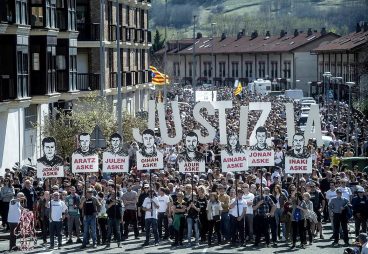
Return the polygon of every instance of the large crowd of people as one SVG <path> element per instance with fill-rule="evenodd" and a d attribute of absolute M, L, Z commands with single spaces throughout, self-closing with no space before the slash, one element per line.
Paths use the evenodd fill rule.
<path fill-rule="evenodd" d="M 140 145 L 136 142 L 129 143 L 130 172 L 116 175 L 96 173 L 82 175 L 66 174 L 64 178 L 37 179 L 33 173 L 8 168 L 0 180 L 0 209 L 3 227 L 10 233 L 9 250 L 17 250 L 15 231 L 23 210 L 27 209 L 34 212 L 35 226 L 44 245 L 52 249 L 56 247 L 61 248 L 63 236 L 67 239 L 66 244 L 80 243 L 81 248 L 95 248 L 99 245 L 122 247 L 122 242 L 141 238 L 143 246 L 158 245 L 170 240 L 172 248 L 220 245 L 227 244 L 232 246 L 277 247 L 280 242 L 291 244 L 290 248 L 304 248 L 325 237 L 324 230 L 327 226 L 332 226 L 331 244 L 336 245 L 343 242 L 346 252 L 368 253 L 367 236 L 368 182 L 367 173 L 341 163 L 341 157 L 368 156 L 368 135 L 366 127 L 367 121 L 358 111 L 350 111 L 345 102 L 332 102 L 321 105 L 322 128 L 326 136 L 330 136 L 332 142 L 319 148 L 311 139 L 307 148 L 312 156 L 313 164 L 313 174 L 285 174 L 283 168 L 288 147 L 286 127 L 285 102 L 294 102 L 296 126 L 301 105 L 291 99 L 243 93 L 239 98 L 234 97 L 232 87 L 216 88 L 217 100 L 233 100 L 233 109 L 227 113 L 227 132 L 239 132 L 240 106 L 259 101 L 272 102 L 272 111 L 265 124 L 275 152 L 275 167 L 251 168 L 246 172 L 221 172 L 220 151 L 225 147 L 219 144 L 219 132 L 211 144 L 200 144 L 197 150 L 205 155 L 206 173 L 184 174 L 178 171 L 178 156 L 184 147 L 183 141 L 173 146 L 164 144 L 157 132 L 155 144 L 164 155 L 164 168 L 143 172 L 137 170 L 135 157 Z M 203 127 L 194 121 L 192 110 L 194 105 L 192 91 L 174 86 L 170 91 L 179 100 L 184 133 Z M 175 133 L 172 113 L 168 104 L 166 120 L 170 136 Z M 256 111 L 250 111 L 249 120 L 250 133 L 260 114 Z M 218 114 L 207 118 L 218 131 Z M 339 125 L 336 118 L 337 106 L 341 115 Z M 354 232 L 349 231 L 349 223 L 354 226 Z M 352 123 L 347 131 L 349 115 Z M 354 235 L 357 241 L 348 240 Z M 348 132 L 350 137 L 342 136 Z M 329 115 L 325 110 L 329 106 Z"/>

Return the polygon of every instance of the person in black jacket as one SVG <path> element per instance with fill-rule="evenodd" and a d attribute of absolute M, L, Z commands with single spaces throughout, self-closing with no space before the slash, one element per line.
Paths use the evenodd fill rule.
<path fill-rule="evenodd" d="M 107 248 L 108 247 L 110 247 L 110 243 L 111 239 L 112 231 L 114 232 L 114 236 L 116 240 L 118 248 L 120 248 L 121 235 L 120 232 L 120 222 L 122 222 L 122 201 L 116 198 L 116 194 L 113 190 L 110 194 L 109 198 L 106 203 L 107 208 L 108 222 Z"/>
<path fill-rule="evenodd" d="M 25 195 L 27 202 L 26 206 L 25 208 L 31 211 L 33 211 L 34 208 L 37 200 L 37 196 L 36 192 L 33 187 L 30 180 L 26 180 L 24 183 L 24 188 L 20 191 Z"/>
<path fill-rule="evenodd" d="M 357 194 L 352 200 L 352 206 L 353 214 L 355 222 L 355 233 L 356 237 L 358 237 L 360 233 L 360 228 L 364 234 L 367 230 L 367 217 L 368 201 L 366 196 L 364 196 L 364 188 L 360 186 L 357 186 L 356 190 Z"/>
<path fill-rule="evenodd" d="M 140 217 L 141 226 L 142 230 L 142 232 L 145 232 L 145 211 L 143 211 L 142 206 L 145 199 L 145 198 L 149 196 L 148 192 L 149 190 L 149 184 L 144 184 L 143 189 L 141 193 L 138 198 L 137 206 L 138 210 L 138 217 Z"/>

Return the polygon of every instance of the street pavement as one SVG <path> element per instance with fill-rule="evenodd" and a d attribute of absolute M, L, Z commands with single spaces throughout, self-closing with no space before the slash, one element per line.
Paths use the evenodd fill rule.
<path fill-rule="evenodd" d="M 141 235 L 137 240 L 132 236 L 127 240 L 122 242 L 121 248 L 117 248 L 117 244 L 112 241 L 110 248 L 106 248 L 106 246 L 98 246 L 95 250 L 89 245 L 86 249 L 80 250 L 81 244 L 64 245 L 67 239 L 63 238 L 63 245 L 60 250 L 51 250 L 41 246 L 42 240 L 38 241 L 38 246 L 32 250 L 26 252 L 32 254 L 40 253 L 45 254 L 56 254 L 81 253 L 85 254 L 94 253 L 100 254 L 111 253 L 134 253 L 165 254 L 169 254 L 173 253 L 178 254 L 191 253 L 195 254 L 204 253 L 221 253 L 232 254 L 236 252 L 242 252 L 266 254 L 277 253 L 324 254 L 342 254 L 345 247 L 342 246 L 343 242 L 344 241 L 340 240 L 340 245 L 335 247 L 331 246 L 332 240 L 329 240 L 332 234 L 331 230 L 325 225 L 325 230 L 324 235 L 326 239 L 322 240 L 316 239 L 313 245 L 307 245 L 305 249 L 299 248 L 299 243 L 297 243 L 297 248 L 293 249 L 290 248 L 290 244 L 283 242 L 279 242 L 276 248 L 271 247 L 267 248 L 264 244 L 260 244 L 260 248 L 253 248 L 250 242 L 246 247 L 231 247 L 228 244 L 224 245 L 207 247 L 209 246 L 207 244 L 203 244 L 198 247 L 189 248 L 185 247 L 185 241 L 183 247 L 179 247 L 173 248 L 170 241 L 161 242 L 158 246 L 153 246 L 153 239 L 151 239 L 152 243 L 150 246 L 144 247 L 142 245 L 144 241 L 144 235 Z M 5 234 L 1 232 L 0 238 L 4 240 L 0 240 L 0 253 L 7 253 L 9 241 L 5 239 Z M 353 233 L 353 225 L 350 223 L 350 241 L 351 243 L 355 241 Z M 20 252 L 10 252 L 13 253 L 22 253 Z"/>

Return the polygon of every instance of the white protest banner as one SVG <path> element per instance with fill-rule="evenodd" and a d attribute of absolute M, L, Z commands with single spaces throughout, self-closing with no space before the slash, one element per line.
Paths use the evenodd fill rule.
<path fill-rule="evenodd" d="M 285 162 L 285 174 L 293 174 L 297 173 L 302 174 L 308 174 L 312 173 L 312 157 L 306 158 L 298 158 L 287 156 L 286 155 Z"/>
<path fill-rule="evenodd" d="M 42 140 L 42 145 L 44 154 L 41 158 L 37 159 L 37 178 L 59 177 L 64 177 L 64 173 L 63 160 L 61 157 L 56 155 L 56 140 L 52 137 L 47 137 Z"/>
<path fill-rule="evenodd" d="M 110 146 L 103 154 L 103 159 L 102 163 L 103 167 L 103 173 L 127 173 L 129 170 L 129 157 L 127 152 L 123 150 L 122 145 L 122 138 L 120 134 L 116 133 L 115 133 L 110 136 Z"/>
<path fill-rule="evenodd" d="M 79 144 L 80 147 L 75 151 L 73 152 L 72 157 L 72 172 L 75 173 L 85 173 L 98 172 L 99 170 L 99 160 L 98 155 L 96 150 L 90 147 L 90 145 L 91 137 L 89 133 L 81 133 L 78 138 Z"/>
<path fill-rule="evenodd" d="M 197 133 L 193 132 L 190 132 L 186 135 L 185 140 L 185 151 L 180 153 L 177 158 L 179 165 L 179 172 L 186 173 L 194 173 L 205 172 L 205 158 L 203 154 L 197 151 L 197 147 L 199 143 Z"/>
<path fill-rule="evenodd" d="M 184 160 L 179 162 L 179 172 L 186 173 L 198 173 L 205 172 L 205 161 L 184 161 Z"/>
<path fill-rule="evenodd" d="M 221 153 L 221 158 L 222 172 L 233 172 L 244 171 L 248 171 L 248 162 L 247 158 L 246 153 L 236 153 L 231 155 L 230 156 L 226 150 L 222 150 Z"/>
<path fill-rule="evenodd" d="M 309 151 L 308 151 L 305 146 L 304 148 L 305 140 L 303 133 L 296 133 L 293 135 L 292 142 L 292 147 L 288 152 L 287 150 L 285 161 L 285 173 L 289 174 L 290 173 L 312 173 L 312 158 L 310 155 Z"/>
<path fill-rule="evenodd" d="M 156 149 L 155 142 L 155 134 L 153 130 L 151 129 L 147 129 L 143 131 L 142 136 L 143 145 L 139 151 L 138 150 L 136 154 L 137 164 L 137 170 L 163 169 L 164 165 L 163 164 L 163 154 L 159 151 Z"/>
<path fill-rule="evenodd" d="M 274 151 L 272 150 L 270 150 L 256 151 L 249 150 L 247 151 L 248 155 L 248 166 L 251 167 L 256 167 L 273 166 L 275 165 L 274 158 Z"/>

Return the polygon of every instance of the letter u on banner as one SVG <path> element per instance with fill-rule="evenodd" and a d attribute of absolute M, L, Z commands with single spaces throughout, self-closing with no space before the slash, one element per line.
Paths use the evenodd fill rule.
<path fill-rule="evenodd" d="M 175 137 L 171 138 L 172 137 L 169 137 L 167 128 L 166 119 L 165 105 L 162 103 L 158 103 L 157 106 L 159 122 L 161 134 L 161 139 L 162 137 L 163 142 L 169 145 L 174 145 L 180 142 L 182 138 L 183 134 L 183 131 L 180 116 L 179 106 L 177 101 L 172 101 L 174 102 L 171 102 L 173 113 L 173 117 L 175 128 Z"/>
<path fill-rule="evenodd" d="M 208 116 L 209 115 L 213 115 L 215 114 L 215 110 L 211 103 L 209 102 L 198 102 L 195 106 L 193 110 L 193 115 L 197 122 L 207 129 L 208 132 L 208 136 L 204 137 L 201 135 L 201 131 L 199 130 L 194 130 L 194 131 L 198 136 L 199 143 L 205 144 L 206 143 L 211 143 L 215 137 L 216 133 L 215 128 L 200 114 L 200 110 L 203 108 L 207 109 Z"/>

